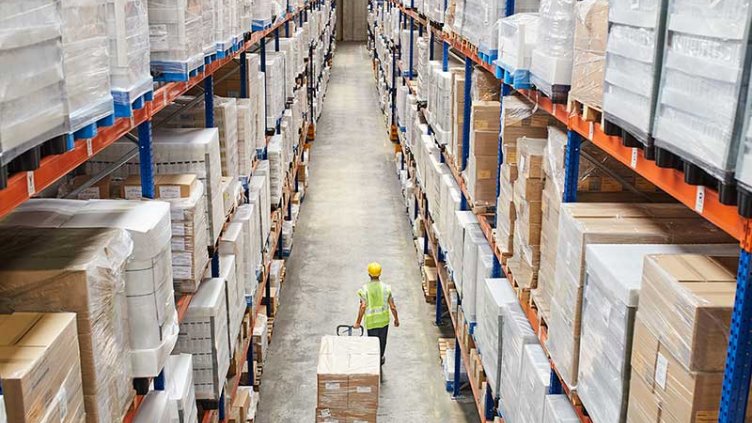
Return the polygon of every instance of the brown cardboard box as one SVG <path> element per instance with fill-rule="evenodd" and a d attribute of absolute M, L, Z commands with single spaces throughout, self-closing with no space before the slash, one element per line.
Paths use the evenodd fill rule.
<path fill-rule="evenodd" d="M 40 313 L 15 313 L 11 315 L 0 315 L 0 375 L 2 382 L 7 418 L 12 422 L 35 422 L 43 420 L 44 416 L 66 422 L 78 421 L 83 415 L 83 399 L 80 362 L 75 321 L 76 317 L 73 313 L 44 314 Z M 61 410 L 70 410 L 65 416 L 58 415 Z"/>
<path fill-rule="evenodd" d="M 5 313 L 20 311 L 34 312 L 63 311 L 76 313 L 85 409 L 88 421 L 121 420 L 133 397 L 127 332 L 126 307 L 123 276 L 125 264 L 132 251 L 132 242 L 125 231 L 112 229 L 0 228 L 0 281 L 0 312 Z"/>
<path fill-rule="evenodd" d="M 249 387 L 239 386 L 236 394 L 232 401 L 232 407 L 230 415 L 229 423 L 246 423 L 247 419 L 252 416 L 248 415 L 252 402 L 252 398 L 254 394 L 253 389 Z"/>
<path fill-rule="evenodd" d="M 471 131 L 471 149 L 474 156 L 488 156 L 496 158 L 498 157 L 498 147 L 499 133 L 498 129 L 489 131 L 481 130 L 475 130 Z"/>
<path fill-rule="evenodd" d="M 500 121 L 499 116 L 501 104 L 497 101 L 478 101 L 472 103 L 471 118 L 471 130 L 493 131 L 494 130 L 498 131 L 500 127 Z"/>
<path fill-rule="evenodd" d="M 75 198 L 80 200 L 101 199 L 110 199 L 111 179 L 109 175 L 97 182 L 92 186 L 81 191 Z M 61 197 L 66 197 L 68 193 L 78 188 L 91 179 L 91 176 L 87 175 L 79 175 L 72 178 L 70 182 L 57 194 Z"/>
<path fill-rule="evenodd" d="M 544 149 L 547 142 L 547 138 L 532 138 L 526 136 L 517 140 L 517 162 L 520 175 L 527 179 L 540 179 L 544 178 L 543 163 L 543 159 Z"/>
<path fill-rule="evenodd" d="M 194 174 L 166 174 L 155 176 L 155 198 L 169 200 L 169 199 L 188 198 L 194 190 L 198 189 L 198 177 Z M 122 189 L 121 196 L 125 199 L 133 200 L 142 198 L 142 189 L 140 175 L 130 175 L 122 184 Z"/>
<path fill-rule="evenodd" d="M 428 288 L 428 295 L 436 295 L 437 291 L 437 286 L 438 278 L 437 269 L 434 267 L 425 266 L 424 264 L 423 269 L 423 276 L 425 280 L 425 283 Z"/>
<path fill-rule="evenodd" d="M 603 84 L 605 69 L 605 55 L 608 31 L 608 0 L 586 0 L 575 4 L 575 23 L 572 80 L 570 96 L 580 102 L 600 109 L 602 108 Z"/>
<path fill-rule="evenodd" d="M 661 342 L 682 365 L 693 371 L 723 371 L 726 357 L 726 350 L 736 291 L 736 273 L 739 259 L 728 257 L 710 257 L 695 255 L 685 255 L 663 256 L 654 255 L 646 257 L 644 265 L 644 280 L 638 316 L 651 331 L 661 334 Z"/>

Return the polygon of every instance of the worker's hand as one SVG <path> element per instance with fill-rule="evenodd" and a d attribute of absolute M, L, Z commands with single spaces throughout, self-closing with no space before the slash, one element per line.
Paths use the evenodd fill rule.
<path fill-rule="evenodd" d="M 362 326 L 361 325 L 359 322 L 355 322 L 353 326 L 352 325 L 353 329 L 358 329 Z"/>
<path fill-rule="evenodd" d="M 398 318 L 394 320 L 394 323 L 395 327 L 399 327 L 400 326 L 400 322 Z"/>

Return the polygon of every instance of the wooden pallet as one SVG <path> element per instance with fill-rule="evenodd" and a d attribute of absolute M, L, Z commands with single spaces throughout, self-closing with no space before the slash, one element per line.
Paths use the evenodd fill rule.
<path fill-rule="evenodd" d="M 423 292 L 424 294 L 425 301 L 431 304 L 435 304 L 436 300 L 436 294 L 430 294 L 430 291 L 425 278 L 423 278 L 421 283 Z"/>
<path fill-rule="evenodd" d="M 455 346 L 455 338 L 438 338 L 438 347 L 440 360 L 443 362 L 446 357 L 446 353 L 448 349 L 453 349 Z"/>
<path fill-rule="evenodd" d="M 272 339 L 274 325 L 275 317 L 268 317 L 267 322 L 267 326 L 268 342 L 271 343 Z"/>
<path fill-rule="evenodd" d="M 573 114 L 581 116 L 583 120 L 590 122 L 601 122 L 602 114 L 602 110 L 595 106 L 584 103 L 572 97 L 571 93 L 570 93 L 567 104 L 567 112 L 571 115 Z"/>
<path fill-rule="evenodd" d="M 530 299 L 530 293 L 531 289 L 522 287 L 515 281 L 514 276 L 511 272 L 508 266 L 504 266 L 504 272 L 507 276 L 507 278 L 511 284 L 516 293 L 518 298 L 521 303 L 525 304 L 529 303 Z"/>

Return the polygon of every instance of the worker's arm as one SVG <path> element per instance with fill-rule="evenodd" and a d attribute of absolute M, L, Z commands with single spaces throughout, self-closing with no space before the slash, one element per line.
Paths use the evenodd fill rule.
<path fill-rule="evenodd" d="M 396 306 L 392 296 L 390 296 L 389 299 L 389 306 L 393 315 L 394 319 L 394 323 L 395 327 L 399 327 L 400 323 Z"/>
<path fill-rule="evenodd" d="M 366 310 L 366 306 L 365 302 L 361 300 L 360 303 L 358 314 L 355 324 L 353 326 L 354 329 L 357 329 L 361 327 L 361 322 L 364 316 Z"/>

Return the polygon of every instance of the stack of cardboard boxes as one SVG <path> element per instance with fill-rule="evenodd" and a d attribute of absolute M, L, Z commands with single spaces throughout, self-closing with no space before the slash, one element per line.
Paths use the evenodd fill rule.
<path fill-rule="evenodd" d="M 474 206 L 486 206 L 495 204 L 496 198 L 496 182 L 498 175 L 498 140 L 500 129 L 499 115 L 501 104 L 497 101 L 477 101 L 472 104 L 470 131 L 470 149 L 467 167 L 464 173 L 470 195 Z"/>
<path fill-rule="evenodd" d="M 341 423 L 352 421 L 376 423 L 378 406 L 380 375 L 380 352 L 378 339 L 371 337 L 348 337 L 324 336 L 321 343 L 317 373 L 318 396 L 316 414 L 316 422 Z"/>

